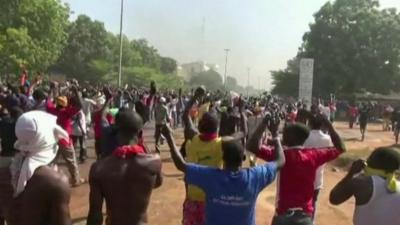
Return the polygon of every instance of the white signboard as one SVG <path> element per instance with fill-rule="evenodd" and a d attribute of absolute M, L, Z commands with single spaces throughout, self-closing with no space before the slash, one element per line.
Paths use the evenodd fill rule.
<path fill-rule="evenodd" d="M 304 58 L 300 60 L 300 65 L 299 86 L 299 99 L 305 101 L 309 108 L 311 105 L 312 97 L 313 77 L 314 59 Z"/>

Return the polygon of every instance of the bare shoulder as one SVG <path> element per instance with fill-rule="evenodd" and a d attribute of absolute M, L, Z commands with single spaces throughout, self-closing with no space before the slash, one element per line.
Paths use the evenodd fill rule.
<path fill-rule="evenodd" d="M 157 154 L 141 154 L 136 157 L 137 160 L 140 165 L 148 169 L 152 172 L 154 173 L 158 173 L 161 172 L 162 163 L 161 161 L 161 157 Z"/>

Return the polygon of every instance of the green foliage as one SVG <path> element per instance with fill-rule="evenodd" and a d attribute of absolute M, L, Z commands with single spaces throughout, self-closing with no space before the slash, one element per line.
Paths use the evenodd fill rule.
<path fill-rule="evenodd" d="M 90 69 L 90 63 L 95 60 L 104 59 L 108 57 L 110 52 L 109 47 L 108 33 L 105 29 L 104 24 L 98 21 L 93 21 L 87 16 L 81 15 L 69 26 L 68 35 L 68 44 L 64 49 L 58 63 L 55 68 L 61 72 L 82 79 L 91 79 L 95 80 L 97 78 L 97 74 L 92 73 Z"/>
<path fill-rule="evenodd" d="M 201 72 L 192 76 L 190 81 L 189 83 L 194 86 L 203 85 L 207 87 L 208 89 L 215 90 L 223 88 L 223 84 L 222 77 L 218 72 L 211 70 L 207 70 L 209 71 Z"/>
<path fill-rule="evenodd" d="M 157 70 L 152 68 L 144 67 L 131 67 L 127 68 L 124 68 L 123 71 L 124 77 L 123 81 L 126 83 L 133 84 L 137 86 L 147 86 L 150 82 L 151 81 L 155 81 L 159 88 L 178 88 L 182 86 L 183 84 L 182 80 L 178 76 L 170 75 L 166 75 L 161 73 Z"/>
<path fill-rule="evenodd" d="M 66 29 L 68 25 L 69 9 L 58 0 L 34 0 L 36 1 L 24 0 L 13 1 L 5 0 L 0 0 L 0 56 L 0 72 L 7 73 L 16 72 L 20 66 L 20 64 L 24 64 L 32 70 L 43 70 L 56 61 L 60 54 L 62 49 L 65 45 L 67 36 Z"/>
<path fill-rule="evenodd" d="M 272 89 L 272 93 L 284 96 L 297 96 L 298 94 L 299 78 L 299 60 L 296 58 L 293 59 L 288 61 L 286 70 L 272 71 L 271 73 L 273 80 L 273 82 L 274 88 Z"/>
<path fill-rule="evenodd" d="M 101 81 L 105 81 L 116 84 L 118 77 L 120 50 L 120 36 L 107 32 L 103 24 L 97 21 L 93 21 L 88 17 L 84 15 L 80 15 L 70 26 L 69 33 L 68 44 L 64 50 L 59 62 L 54 68 L 68 75 L 82 80 Z M 170 75 L 176 72 L 177 64 L 174 59 L 160 56 L 155 48 L 149 45 L 146 39 L 132 40 L 123 35 L 122 40 L 122 78 L 124 83 L 134 84 L 138 86 L 145 85 L 146 87 L 151 80 L 155 80 L 160 87 L 166 86 L 175 87 L 181 85 L 182 82 L 174 76 Z"/>
<path fill-rule="evenodd" d="M 169 74 L 170 73 L 175 73 L 177 69 L 177 64 L 176 60 L 173 59 L 168 57 L 161 57 L 160 66 L 160 68 L 161 72 Z"/>
<path fill-rule="evenodd" d="M 368 91 L 386 94 L 392 91 L 400 91 L 400 14 L 394 9 L 379 9 L 378 1 L 372 0 L 337 0 L 333 3 L 328 2 L 314 15 L 315 21 L 310 27 L 310 31 L 304 35 L 303 42 L 297 58 L 306 57 L 315 58 L 314 73 L 314 85 L 313 89 L 314 95 L 326 95 L 330 93 L 353 93 L 358 90 L 364 89 Z M 294 93 L 292 89 L 296 79 L 289 66 L 286 70 L 273 72 L 274 84 L 274 92 L 290 94 Z"/>
<path fill-rule="evenodd" d="M 25 65 L 30 70 L 40 70 L 44 71 L 48 69 L 82 80 L 96 82 L 107 81 L 115 84 L 118 77 L 120 50 L 120 36 L 107 32 L 103 23 L 92 19 L 85 15 L 79 15 L 73 23 L 68 23 L 69 10 L 66 5 L 61 4 L 61 0 L 0 0 L 0 73 L 16 73 L 21 65 Z M 147 86 L 150 80 L 155 80 L 160 87 L 179 87 L 183 82 L 175 76 L 177 64 L 174 59 L 160 56 L 157 50 L 144 39 L 132 40 L 123 35 L 122 39 L 123 49 L 122 53 L 123 81 Z"/>

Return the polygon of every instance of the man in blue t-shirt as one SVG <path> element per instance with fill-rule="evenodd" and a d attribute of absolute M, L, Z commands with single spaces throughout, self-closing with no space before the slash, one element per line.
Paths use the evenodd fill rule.
<path fill-rule="evenodd" d="M 259 193 L 275 179 L 277 171 L 283 167 L 285 160 L 281 144 L 277 136 L 277 128 L 280 121 L 272 121 L 269 116 L 264 119 L 265 128 L 269 124 L 269 129 L 274 136 L 275 146 L 275 161 L 264 165 L 246 169 L 241 168 L 245 153 L 242 144 L 238 138 L 229 137 L 223 138 L 222 146 L 223 154 L 224 169 L 219 169 L 186 163 L 177 148 L 168 126 L 164 126 L 162 130 L 164 136 L 167 140 L 175 166 L 181 171 L 185 173 L 185 179 L 186 183 L 195 185 L 201 188 L 206 194 L 206 225 L 255 225 L 255 204 Z"/>

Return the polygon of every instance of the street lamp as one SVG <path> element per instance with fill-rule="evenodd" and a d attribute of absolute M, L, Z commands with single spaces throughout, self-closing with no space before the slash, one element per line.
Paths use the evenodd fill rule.
<path fill-rule="evenodd" d="M 224 49 L 226 57 L 225 64 L 224 79 L 224 86 L 226 90 L 227 87 L 227 66 L 228 58 L 228 54 L 230 50 L 231 49 Z"/>
<path fill-rule="evenodd" d="M 118 82 L 118 87 L 121 87 L 122 68 L 122 57 L 123 39 L 122 33 L 123 25 L 123 16 L 124 0 L 121 0 L 121 5 L 120 22 L 120 47 L 119 64 Z"/>
<path fill-rule="evenodd" d="M 247 70 L 248 74 L 247 81 L 247 96 L 249 96 L 249 91 L 250 85 L 249 81 L 250 83 L 250 67 L 248 67 Z"/>

